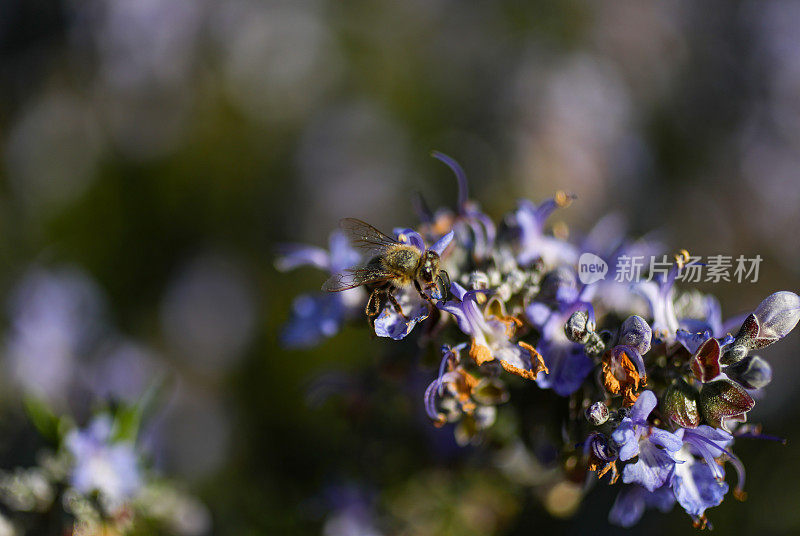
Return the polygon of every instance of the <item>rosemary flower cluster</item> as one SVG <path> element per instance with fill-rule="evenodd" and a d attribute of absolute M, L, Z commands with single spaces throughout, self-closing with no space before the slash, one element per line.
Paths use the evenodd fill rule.
<path fill-rule="evenodd" d="M 724 320 L 716 297 L 678 288 L 690 258 L 686 250 L 676 254 L 667 268 L 629 282 L 608 278 L 580 278 L 580 257 L 587 252 L 613 269 L 635 254 L 656 254 L 655 245 L 625 239 L 604 220 L 583 238 L 570 241 L 545 230 L 552 212 L 569 206 L 575 197 L 562 191 L 538 205 L 524 199 L 497 223 L 467 197 L 466 178 L 460 166 L 445 154 L 432 153 L 454 171 L 460 187 L 456 210 L 420 211 L 417 227 L 394 229 L 394 240 L 417 249 L 420 255 L 435 249 L 452 283 L 445 296 L 435 288 L 389 285 L 396 304 L 386 302 L 374 320 L 374 335 L 396 340 L 418 335 L 423 344 L 441 348 L 440 369 L 423 394 L 424 409 L 435 427 L 452 424 L 458 445 L 476 444 L 496 422 L 499 406 L 509 405 L 522 417 L 519 441 L 529 453 L 542 452 L 543 445 L 555 452 L 564 479 L 586 483 L 603 478 L 620 489 L 608 518 L 622 527 L 634 525 L 648 506 L 667 511 L 677 503 L 699 528 L 707 526 L 706 509 L 719 505 L 730 491 L 725 472 L 731 466 L 737 475 L 732 495 L 744 499 L 745 471 L 733 450 L 736 437 L 761 437 L 759 428 L 747 423 L 747 415 L 772 377 L 769 363 L 754 353 L 786 336 L 800 320 L 800 296 L 786 290 L 770 295 L 748 315 Z M 335 334 L 346 322 L 363 322 L 370 284 L 338 292 L 318 292 L 297 297 L 282 339 L 290 347 L 312 346 Z M 376 261 L 339 231 L 332 233 L 328 249 L 297 245 L 286 246 L 277 262 L 280 270 L 311 264 L 335 276 Z M 555 432 L 545 436 L 525 432 L 531 405 L 542 403 L 531 391 L 550 390 Z"/>
<path fill-rule="evenodd" d="M 26 403 L 37 429 L 51 446 L 36 453 L 36 464 L 0 472 L 0 535 L 14 536 L 24 534 L 67 534 L 75 536 L 161 534 L 173 534 L 177 536 L 196 536 L 207 533 L 210 527 L 210 515 L 203 504 L 149 467 L 137 437 L 142 407 L 127 406 L 97 413 L 84 428 L 77 427 L 69 416 L 57 416 L 40 402 L 31 399 Z"/>

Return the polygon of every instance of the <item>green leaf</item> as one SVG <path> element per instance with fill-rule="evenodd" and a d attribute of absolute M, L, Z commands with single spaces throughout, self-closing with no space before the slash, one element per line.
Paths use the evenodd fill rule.
<path fill-rule="evenodd" d="M 34 396 L 26 396 L 23 401 L 26 412 L 30 418 L 34 426 L 42 437 L 46 440 L 54 444 L 58 444 L 60 439 L 60 420 L 44 401 Z"/>
<path fill-rule="evenodd" d="M 120 406 L 116 411 L 114 421 L 115 424 L 112 436 L 113 441 L 120 441 L 135 442 L 137 438 L 142 422 L 155 410 L 165 391 L 167 385 L 171 383 L 167 381 L 166 376 L 161 376 L 152 382 L 135 404 L 126 406 Z"/>

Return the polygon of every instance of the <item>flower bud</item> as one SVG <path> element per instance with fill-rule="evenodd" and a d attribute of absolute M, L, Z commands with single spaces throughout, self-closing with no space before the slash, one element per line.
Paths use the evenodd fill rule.
<path fill-rule="evenodd" d="M 591 425 L 598 426 L 604 423 L 608 420 L 610 412 L 605 403 L 601 402 L 596 402 L 586 409 L 586 418 Z"/>
<path fill-rule="evenodd" d="M 699 394 L 696 389 L 692 387 L 683 380 L 680 379 L 673 382 L 668 388 L 662 400 L 662 409 L 665 417 L 682 427 L 687 428 L 695 428 L 700 424 L 701 417 L 698 405 Z"/>
<path fill-rule="evenodd" d="M 701 345 L 692 357 L 690 362 L 690 366 L 696 378 L 702 382 L 708 382 L 712 380 L 720 374 L 720 343 L 714 338 L 709 338 Z"/>
<path fill-rule="evenodd" d="M 595 326 L 590 320 L 587 311 L 577 311 L 571 315 L 565 325 L 565 332 L 566 336 L 570 341 L 583 344 L 587 341 L 590 335 L 594 330 Z"/>
<path fill-rule="evenodd" d="M 601 462 L 606 463 L 616 460 L 617 456 L 617 447 L 612 443 L 602 434 L 597 433 L 592 436 L 589 441 L 589 447 L 592 455 Z"/>
<path fill-rule="evenodd" d="M 772 372 L 771 367 L 767 361 L 757 356 L 750 356 L 726 368 L 725 373 L 732 379 L 748 389 L 759 389 L 764 387 L 770 383 L 772 379 Z"/>
<path fill-rule="evenodd" d="M 752 409 L 755 403 L 751 396 L 740 386 L 729 380 L 717 380 L 703 385 L 700 395 L 700 407 L 703 415 L 710 425 L 720 427 L 724 420 L 732 418 L 743 417 L 746 412 Z"/>
<path fill-rule="evenodd" d="M 649 324 L 641 317 L 636 315 L 632 315 L 627 318 L 622 325 L 619 344 L 624 345 L 631 346 L 637 349 L 642 356 L 649 351 L 651 346 L 652 330 Z"/>
<path fill-rule="evenodd" d="M 603 333 L 591 332 L 585 343 L 584 350 L 587 356 L 594 359 L 602 356 L 606 349 L 607 343 L 602 334 Z"/>
<path fill-rule="evenodd" d="M 743 344 L 738 344 L 738 343 L 729 347 L 723 354 L 719 362 L 724 365 L 728 365 L 739 362 L 747 356 L 748 351 L 748 347 Z"/>
<path fill-rule="evenodd" d="M 763 348 L 786 336 L 797 324 L 800 319 L 800 295 L 787 291 L 781 291 L 773 294 L 764 299 L 754 312 L 747 317 L 736 336 L 733 345 L 734 347 L 743 346 L 750 350 Z"/>
<path fill-rule="evenodd" d="M 758 338 L 772 339 L 777 340 L 786 336 L 797 324 L 800 319 L 800 296 L 792 292 L 786 291 L 779 291 L 765 298 L 753 313 L 759 322 L 760 329 L 758 334 Z"/>

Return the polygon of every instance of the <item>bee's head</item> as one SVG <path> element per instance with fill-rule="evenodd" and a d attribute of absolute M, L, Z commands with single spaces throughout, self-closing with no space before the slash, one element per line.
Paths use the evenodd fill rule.
<path fill-rule="evenodd" d="M 424 254 L 420 268 L 418 272 L 418 277 L 423 284 L 428 285 L 433 284 L 439 271 L 439 255 L 433 251 L 428 251 Z"/>

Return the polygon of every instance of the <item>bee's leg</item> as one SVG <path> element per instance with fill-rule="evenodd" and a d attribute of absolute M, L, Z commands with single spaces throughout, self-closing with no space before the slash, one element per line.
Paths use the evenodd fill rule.
<path fill-rule="evenodd" d="M 376 289 L 371 292 L 365 308 L 365 313 L 368 319 L 369 325 L 374 333 L 374 324 L 375 320 L 379 315 L 381 310 L 382 296 L 382 290 Z"/>
<path fill-rule="evenodd" d="M 375 324 L 376 316 L 368 316 L 368 321 L 370 328 L 373 339 L 377 337 L 375 331 Z"/>
<path fill-rule="evenodd" d="M 424 292 L 419 283 L 417 280 L 414 280 L 414 284 L 417 291 L 422 298 L 427 301 L 430 306 L 434 309 L 435 309 L 435 304 L 431 298 Z"/>
<path fill-rule="evenodd" d="M 440 270 L 436 278 L 436 285 L 442 300 L 446 300 L 449 295 L 449 291 L 451 284 L 450 278 L 448 273 L 444 270 Z"/>
<path fill-rule="evenodd" d="M 386 295 L 396 311 L 404 320 L 408 321 L 409 319 L 403 312 L 401 306 L 393 294 L 387 290 Z"/>

